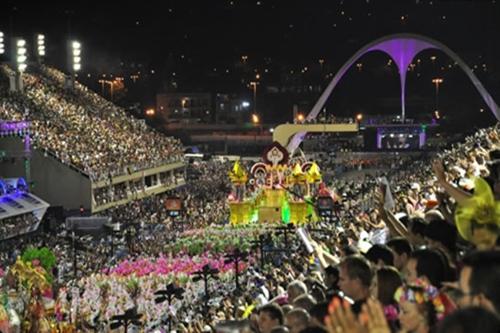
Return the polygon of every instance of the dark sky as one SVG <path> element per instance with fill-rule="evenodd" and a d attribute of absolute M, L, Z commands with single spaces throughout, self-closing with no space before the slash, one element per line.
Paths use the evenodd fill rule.
<path fill-rule="evenodd" d="M 220 71 L 233 66 L 244 55 L 248 56 L 248 63 L 261 71 L 266 67 L 278 71 L 310 67 L 323 58 L 328 69 L 334 72 L 357 50 L 370 41 L 388 34 L 406 32 L 423 34 L 446 44 L 472 66 L 486 64 L 488 70 L 479 75 L 498 101 L 500 94 L 500 0 L 455 1 L 451 0 L 311 0 L 306 1 L 278 0 L 196 0 L 176 1 L 115 1 L 41 2 L 37 4 L 20 1 L 3 1 L 0 16 L 0 29 L 7 34 L 25 35 L 41 32 L 47 34 L 48 62 L 58 67 L 63 61 L 64 42 L 69 34 L 82 41 L 84 68 L 90 72 L 119 72 L 121 63 L 140 63 L 157 73 L 158 82 L 175 72 L 178 80 L 188 86 L 198 82 L 202 86 L 214 83 L 204 80 L 205 75 L 216 69 Z M 369 69 L 366 64 L 373 63 L 373 69 L 386 63 L 387 58 L 374 55 L 365 57 L 363 69 Z M 364 84 L 355 78 L 351 83 L 346 81 L 346 87 Z M 430 66 L 427 73 L 422 68 L 422 75 L 437 75 Z M 345 98 L 357 98 L 348 88 Z M 373 86 L 373 80 L 367 80 L 365 89 Z M 438 65 L 448 65 L 448 59 Z"/>
<path fill-rule="evenodd" d="M 496 54 L 499 49 L 498 36 L 500 29 L 500 3 L 490 0 L 463 1 L 395 0 L 326 0 L 322 1 L 222 0 L 199 1 L 183 0 L 176 1 L 77 1 L 70 3 L 56 2 L 52 4 L 15 1 L 13 6 L 4 1 L 0 15 L 0 27 L 3 31 L 24 34 L 39 31 L 45 32 L 49 41 L 60 43 L 69 33 L 85 42 L 87 53 L 94 52 L 131 59 L 137 59 L 154 63 L 162 60 L 167 53 L 181 54 L 210 66 L 236 59 L 242 54 L 263 58 L 267 56 L 291 63 L 307 62 L 318 57 L 334 58 L 351 53 L 365 43 L 389 33 L 402 32 L 421 33 L 442 41 L 458 52 L 466 52 L 479 49 L 486 54 Z"/>

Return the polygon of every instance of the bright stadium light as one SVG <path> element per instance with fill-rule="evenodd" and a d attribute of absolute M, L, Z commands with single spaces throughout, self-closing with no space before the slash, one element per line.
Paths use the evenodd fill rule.
<path fill-rule="evenodd" d="M 71 44 L 72 48 L 72 55 L 73 65 L 72 67 L 74 72 L 81 70 L 81 56 L 80 58 L 81 52 L 81 43 L 77 41 L 73 41 Z"/>
<path fill-rule="evenodd" d="M 42 34 L 38 34 L 37 37 L 37 55 L 40 57 L 44 57 L 45 55 L 45 36 Z"/>
<path fill-rule="evenodd" d="M 2 31 L 0 31 L 0 55 L 4 54 L 5 52 L 4 35 Z"/>
<path fill-rule="evenodd" d="M 17 67 L 18 71 L 22 73 L 26 70 L 27 66 L 26 61 L 27 63 L 27 56 L 26 41 L 23 39 L 18 39 L 16 42 L 16 57 Z"/>

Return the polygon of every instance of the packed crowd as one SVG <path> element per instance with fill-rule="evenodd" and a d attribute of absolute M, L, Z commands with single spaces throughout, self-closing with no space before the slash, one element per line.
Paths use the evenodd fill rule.
<path fill-rule="evenodd" d="M 104 179 L 112 175 L 123 174 L 181 160 L 182 149 L 180 142 L 173 138 L 165 136 L 151 129 L 142 121 L 133 118 L 122 109 L 77 83 L 74 90 L 65 89 L 65 78 L 62 72 L 44 66 L 23 75 L 24 92 L 8 93 L 8 79 L 12 71 L 7 65 L 2 65 L 0 72 L 0 94 L 2 98 L 0 109 L 0 118 L 12 120 L 30 120 L 32 124 L 33 142 L 34 146 L 68 164 L 86 173 L 96 180 Z"/>
<path fill-rule="evenodd" d="M 302 121 L 295 119 L 295 123 L 314 124 L 351 124 L 355 123 L 355 119 L 354 118 L 344 117 L 338 117 L 334 115 L 330 114 L 331 115 L 327 115 L 320 113 L 316 118 L 304 120 Z"/>
<path fill-rule="evenodd" d="M 257 332 L 261 333 L 304 332 L 499 332 L 500 302 L 498 288 L 500 284 L 500 253 L 498 249 L 500 219 L 497 208 L 500 137 L 496 127 L 481 130 L 461 144 L 456 144 L 438 156 L 392 160 L 390 171 L 358 181 L 334 181 L 328 185 L 335 190 L 338 199 L 333 218 L 306 227 L 309 235 L 306 239 L 282 235 L 281 231 L 262 225 L 258 238 L 261 246 L 250 251 L 249 265 L 240 272 L 239 289 L 235 289 L 232 273 L 209 283 L 210 299 L 205 298 L 201 282 L 179 277 L 175 284 L 182 285 L 186 294 L 165 311 L 155 307 L 143 314 L 146 319 L 142 326 L 152 331 L 170 325 L 177 332 Z M 162 255 L 174 255 L 169 246 L 180 242 L 185 233 L 195 229 L 211 230 L 227 224 L 228 211 L 226 201 L 230 188 L 227 179 L 228 163 L 212 162 L 195 162 L 188 169 L 188 184 L 177 192 L 145 199 L 108 212 L 116 223 L 141 225 L 134 237 L 123 239 L 109 258 L 108 243 L 100 239 L 80 261 L 81 280 L 73 280 L 70 273 L 60 280 L 75 291 L 70 302 L 92 300 L 105 311 L 110 311 L 109 304 L 137 308 L 144 312 L 147 304 L 151 304 L 151 291 L 158 287 L 154 279 L 144 281 L 145 290 L 137 294 L 137 290 L 98 274 L 107 265 L 122 267 L 124 259 L 145 262 Z M 58 271 L 71 271 L 70 251 L 61 251 L 61 238 L 43 236 L 45 245 L 58 249 Z M 183 198 L 185 213 L 177 217 L 169 216 L 164 207 L 166 197 L 174 195 Z M 97 325 L 101 321 L 92 314 L 92 320 L 78 320 L 83 325 Z M 18 250 L 10 247 L 7 257 L 12 260 Z M 236 230 L 233 236 L 236 240 L 242 236 Z M 89 308 L 90 313 L 99 313 L 99 309 Z M 171 267 L 169 259 L 165 259 L 165 267 Z M 81 294 L 88 289 L 91 295 Z M 202 257 L 198 260 L 216 260 Z M 107 288 L 105 281 L 111 281 Z"/>
<path fill-rule="evenodd" d="M 33 214 L 30 213 L 2 219 L 0 221 L 0 240 L 10 238 L 36 229 L 36 225 L 39 221 Z"/>

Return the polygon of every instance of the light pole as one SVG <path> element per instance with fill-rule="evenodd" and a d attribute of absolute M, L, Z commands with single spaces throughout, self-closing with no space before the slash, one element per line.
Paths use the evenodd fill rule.
<path fill-rule="evenodd" d="M 46 55 L 45 50 L 45 35 L 41 34 L 38 34 L 36 39 L 37 53 L 37 59 L 39 64 L 41 64 L 43 63 L 43 59 L 45 56 Z"/>
<path fill-rule="evenodd" d="M 258 82 L 254 81 L 250 82 L 250 84 L 252 88 L 253 92 L 253 111 L 255 115 L 256 113 L 256 104 L 257 88 Z"/>
<path fill-rule="evenodd" d="M 193 273 L 193 277 L 192 281 L 195 282 L 202 280 L 204 284 L 205 295 L 204 296 L 204 307 L 205 313 L 208 313 L 208 304 L 210 295 L 209 294 L 209 288 L 208 283 L 210 278 L 214 279 L 218 279 L 218 276 L 219 270 L 211 267 L 209 264 L 205 264 L 202 269 L 197 271 Z"/>
<path fill-rule="evenodd" d="M 70 89 L 74 89 L 75 87 L 76 73 L 81 70 L 81 53 L 82 47 L 80 42 L 74 40 L 70 42 L 71 50 L 71 69 L 70 67 L 71 72 L 68 84 Z"/>
<path fill-rule="evenodd" d="M 171 315 L 170 306 L 174 298 L 181 300 L 183 294 L 185 290 L 183 288 L 175 286 L 172 282 L 166 286 L 166 289 L 156 291 L 154 294 L 156 297 L 155 302 L 156 304 L 161 303 L 167 301 L 167 305 L 168 327 L 168 332 L 171 332 L 171 328 L 172 320 Z"/>
<path fill-rule="evenodd" d="M 17 66 L 16 81 L 16 86 L 15 90 L 23 91 L 23 87 L 22 76 L 23 72 L 26 70 L 27 66 L 27 52 L 26 41 L 23 39 L 19 38 L 15 40 L 16 50 L 16 62 Z"/>
<path fill-rule="evenodd" d="M 255 115 L 257 113 L 256 106 L 257 89 L 257 85 L 259 84 L 258 80 L 260 79 L 260 74 L 256 74 L 255 77 L 255 81 L 252 81 L 249 83 L 253 90 L 253 111 Z"/>
<path fill-rule="evenodd" d="M 363 118 L 363 116 L 361 113 L 356 115 L 356 120 L 358 123 L 359 124 L 360 124 Z"/>
<path fill-rule="evenodd" d="M 110 88 L 110 100 L 113 101 L 114 89 L 114 87 L 115 81 L 105 80 L 106 79 L 101 79 L 97 81 L 100 83 L 101 83 L 101 94 L 104 98 L 104 84 L 109 84 Z"/>
<path fill-rule="evenodd" d="M 0 33 L 0 56 L 4 54 L 5 53 L 5 49 L 4 34 L 1 30 Z"/>
<path fill-rule="evenodd" d="M 431 82 L 435 84 L 436 91 L 435 89 L 436 100 L 435 111 L 438 111 L 439 109 L 439 85 L 444 82 L 442 78 L 434 78 Z"/>
<path fill-rule="evenodd" d="M 104 96 L 104 85 L 106 80 L 103 79 L 99 79 L 98 81 L 101 85 L 101 96 Z"/>
<path fill-rule="evenodd" d="M 258 114 L 254 113 L 252 115 L 252 123 L 257 127 L 258 125 L 259 129 L 260 134 L 262 131 L 262 126 L 260 118 Z"/>

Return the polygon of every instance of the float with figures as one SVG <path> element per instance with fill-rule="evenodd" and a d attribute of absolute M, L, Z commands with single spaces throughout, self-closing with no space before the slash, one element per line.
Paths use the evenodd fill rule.
<path fill-rule="evenodd" d="M 333 206 L 333 198 L 322 181 L 322 177 L 319 166 L 313 161 L 307 161 L 302 157 L 290 158 L 287 150 L 275 141 L 263 154 L 262 162 L 255 163 L 247 170 L 241 161 L 236 161 L 229 173 L 233 188 L 232 192 L 228 198 L 230 210 L 230 221 L 232 225 L 242 225 L 252 223 L 287 223 L 300 224 L 318 221 L 320 217 L 317 202 L 330 202 Z"/>

